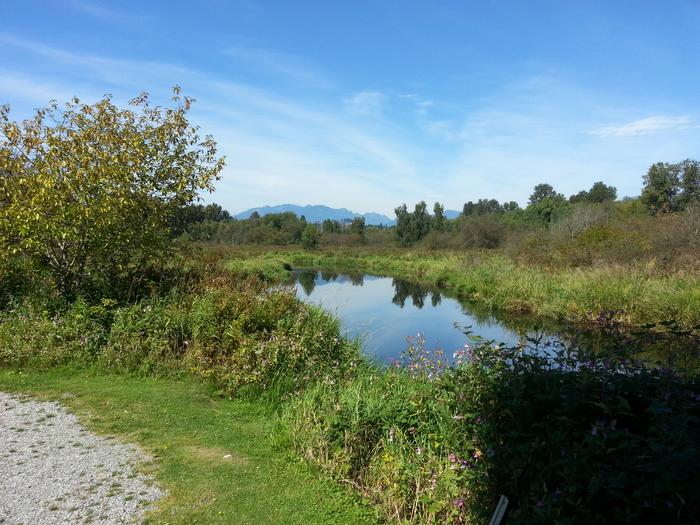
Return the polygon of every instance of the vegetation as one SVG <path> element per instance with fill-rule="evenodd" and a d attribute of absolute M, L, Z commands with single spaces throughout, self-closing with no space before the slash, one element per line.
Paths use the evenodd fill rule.
<path fill-rule="evenodd" d="M 150 107 L 146 93 L 131 101 L 132 109 L 118 109 L 107 96 L 93 105 L 82 104 L 76 98 L 61 110 L 55 103 L 48 108 L 38 110 L 34 118 L 20 125 L 8 119 L 9 107 L 0 108 L 0 198 L 4 212 L 0 220 L 0 264 L 14 256 L 26 256 L 37 267 L 47 269 L 60 293 L 71 298 L 97 281 L 103 281 L 102 287 L 115 280 L 133 279 L 155 257 L 162 256 L 167 238 L 165 224 L 173 210 L 190 203 L 200 190 L 210 190 L 223 165 L 223 159 L 216 159 L 216 145 L 210 137 L 202 139 L 185 118 L 191 102 L 175 88 L 173 100 L 177 106 L 173 108 Z"/>
<path fill-rule="evenodd" d="M 288 275 L 283 266 L 341 270 L 393 276 L 434 285 L 462 298 L 479 302 L 495 309 L 514 312 L 527 312 L 539 316 L 577 323 L 597 323 L 602 317 L 631 327 L 674 320 L 687 329 L 700 324 L 700 283 L 695 273 L 664 274 L 653 266 L 639 265 L 633 266 L 605 265 L 586 270 L 537 266 L 518 263 L 506 256 L 483 251 L 473 251 L 467 254 L 426 250 L 379 250 L 372 248 L 354 250 L 320 250 L 312 254 L 296 250 L 262 250 L 240 249 L 227 251 L 228 267 L 235 272 L 243 271 L 250 275 L 259 267 L 258 275 L 282 282 Z"/>
<path fill-rule="evenodd" d="M 271 290 L 254 281 L 239 282 L 223 274 L 203 276 L 186 294 L 176 293 L 126 306 L 77 304 L 57 317 L 21 309 L 7 312 L 0 326 L 0 364 L 13 370 L 61 365 L 88 367 L 87 371 L 60 379 L 71 385 L 78 383 L 90 397 L 85 406 L 98 406 L 112 395 L 129 397 L 122 411 L 137 413 L 120 423 L 122 433 L 139 427 L 139 439 L 159 456 L 164 483 L 177 487 L 175 476 L 194 479 L 194 494 L 184 496 L 178 487 L 173 501 L 161 508 L 164 517 L 178 512 L 211 481 L 218 491 L 228 490 L 228 475 L 246 475 L 211 469 L 186 456 L 190 429 L 196 429 L 202 442 L 200 422 L 219 417 L 210 410 L 173 426 L 170 414 L 178 420 L 212 402 L 201 396 L 189 401 L 179 384 L 148 381 L 136 392 L 115 392 L 126 380 L 105 379 L 111 386 L 103 390 L 101 371 L 93 378 L 91 369 L 120 371 L 137 377 L 160 376 L 179 378 L 190 386 L 187 376 L 213 381 L 221 391 L 239 400 L 224 409 L 223 415 L 256 406 L 274 420 L 280 450 L 294 450 L 327 474 L 352 487 L 377 505 L 383 516 L 394 521 L 470 523 L 486 520 L 502 492 L 511 499 L 509 517 L 519 523 L 583 522 L 636 522 L 651 515 L 657 522 L 694 521 L 700 513 L 695 497 L 700 474 L 700 383 L 636 364 L 625 354 L 600 356 L 560 351 L 510 349 L 477 342 L 456 353 L 456 366 L 448 367 L 445 355 L 427 350 L 420 338 L 411 342 L 405 368 L 379 369 L 363 361 L 356 346 L 340 338 L 338 323 L 324 312 L 298 303 L 287 290 Z M 242 429 L 225 417 L 226 439 L 218 423 L 208 431 L 218 436 L 209 443 L 224 451 Z M 178 400 L 166 414 L 154 417 L 156 400 L 142 397 L 147 391 L 165 400 L 164 389 L 178 389 Z M 187 510 L 186 516 L 205 516 L 220 508 L 211 503 L 199 511 Z M 40 390 L 46 390 L 45 375 L 31 372 Z M 231 496 L 222 496 L 224 510 L 234 512 Z M 103 415 L 98 416 L 116 425 L 117 415 Z M 159 430 L 165 424 L 175 427 L 163 436 Z M 14 384 L 8 372 L 2 381 Z M 238 446 L 252 447 L 247 439 Z M 254 479 L 267 484 L 268 477 Z"/>
<path fill-rule="evenodd" d="M 374 512 L 362 507 L 334 484 L 322 478 L 275 444 L 271 437 L 274 430 L 274 408 L 264 403 L 223 397 L 211 386 L 187 379 L 129 377 L 90 370 L 53 369 L 48 371 L 0 371 L 0 390 L 19 391 L 46 398 L 58 400 L 80 416 L 82 423 L 92 430 L 139 444 L 153 456 L 155 461 L 146 467 L 169 493 L 148 516 L 147 523 L 177 525 L 208 524 L 294 524 L 305 523 L 322 525 L 375 523 Z"/>
<path fill-rule="evenodd" d="M 472 341 L 451 358 L 426 347 L 420 336 L 410 342 L 403 367 L 383 369 L 363 359 L 358 344 L 341 337 L 338 321 L 320 309 L 298 302 L 293 291 L 264 281 L 281 279 L 293 265 L 347 267 L 427 281 L 499 307 L 573 319 L 639 324 L 671 317 L 688 337 L 700 314 L 697 276 L 690 269 L 699 245 L 692 162 L 684 162 L 673 207 L 658 197 L 611 203 L 612 189 L 603 184 L 567 200 L 546 183 L 536 186 L 527 209 L 482 199 L 455 220 L 446 220 L 442 206 L 399 206 L 394 230 L 368 228 L 363 222 L 311 224 L 288 213 L 235 221 L 219 207 L 187 207 L 198 189 L 208 189 L 222 167 L 211 139 L 200 140 L 185 118 L 191 100 L 176 96 L 175 109 L 150 108 L 144 95 L 133 102 L 139 110 L 118 110 L 107 97 L 92 107 L 73 102 L 61 114 L 54 105 L 23 126 L 11 122 L 3 108 L 0 159 L 2 219 L 0 236 L 0 386 L 55 396 L 66 390 L 79 395 L 65 401 L 87 414 L 94 429 L 127 435 L 154 453 L 160 467 L 155 473 L 171 492 L 152 519 L 162 523 L 364 522 L 374 516 L 298 465 L 282 463 L 291 450 L 374 504 L 381 518 L 398 523 L 479 523 L 487 521 L 501 493 L 510 497 L 509 520 L 516 523 L 693 523 L 700 519 L 700 385 L 696 377 L 642 365 L 629 347 L 598 355 L 571 348 L 506 347 L 487 341 Z M 223 243 L 302 244 L 303 250 L 256 254 L 188 243 L 209 230 Z M 647 180 L 646 196 L 675 178 L 659 166 Z M 393 251 L 377 254 L 376 245 L 390 238 L 394 239 Z M 323 251 L 328 244 L 353 246 L 351 251 Z M 264 436 L 273 430 L 277 451 Z M 44 125 L 45 114 L 57 122 Z"/>

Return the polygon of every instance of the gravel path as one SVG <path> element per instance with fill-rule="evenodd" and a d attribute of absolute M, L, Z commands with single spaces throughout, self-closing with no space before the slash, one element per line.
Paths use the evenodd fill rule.
<path fill-rule="evenodd" d="M 98 436 L 82 428 L 76 417 L 54 402 L 38 402 L 0 392 L 0 525 L 99 524 L 109 525 L 140 522 L 149 505 L 164 494 L 149 479 L 138 471 L 138 463 L 147 460 L 136 447 L 118 443 L 113 439 Z"/>

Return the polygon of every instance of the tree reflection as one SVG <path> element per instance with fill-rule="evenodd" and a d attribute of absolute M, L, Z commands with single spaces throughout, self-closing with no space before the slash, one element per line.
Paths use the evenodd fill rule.
<path fill-rule="evenodd" d="M 364 282 L 364 275 L 360 274 L 355 274 L 353 275 L 349 275 L 350 279 L 351 282 L 353 286 L 363 286 Z"/>
<path fill-rule="evenodd" d="M 413 305 L 420 309 L 424 307 L 427 296 L 431 294 L 431 303 L 434 308 L 441 303 L 442 298 L 440 293 L 429 288 L 416 283 L 399 279 L 393 279 L 392 282 L 395 293 L 392 302 L 397 305 L 403 308 L 408 297 L 410 297 Z"/>
<path fill-rule="evenodd" d="M 317 272 L 313 271 L 304 271 L 297 274 L 297 279 L 307 297 L 311 295 L 316 285 Z"/>
<path fill-rule="evenodd" d="M 323 270 L 319 273 L 321 273 L 321 277 L 324 281 L 329 282 L 334 281 L 338 278 L 338 273 L 326 270 Z"/>

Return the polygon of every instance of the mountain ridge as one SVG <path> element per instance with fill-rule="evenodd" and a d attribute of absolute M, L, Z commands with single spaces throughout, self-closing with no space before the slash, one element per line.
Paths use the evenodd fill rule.
<path fill-rule="evenodd" d="M 349 220 L 358 217 L 364 217 L 367 225 L 376 225 L 393 226 L 396 221 L 383 214 L 371 212 L 362 214 L 354 212 L 346 208 L 334 208 L 323 205 L 307 205 L 281 204 L 279 205 L 267 205 L 248 209 L 235 215 L 235 219 L 247 219 L 255 212 L 262 216 L 274 213 L 280 213 L 291 212 L 300 217 L 303 215 L 307 221 L 314 223 L 320 223 L 327 219 L 340 221 Z"/>

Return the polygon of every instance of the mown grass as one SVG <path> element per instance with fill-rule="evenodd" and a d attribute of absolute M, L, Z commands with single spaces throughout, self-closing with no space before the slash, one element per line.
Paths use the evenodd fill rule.
<path fill-rule="evenodd" d="M 394 276 L 434 285 L 465 300 L 476 301 L 498 310 L 530 313 L 538 316 L 576 323 L 592 323 L 601 318 L 614 317 L 616 321 L 629 326 L 639 326 L 658 323 L 672 319 L 684 328 L 700 324 L 700 276 L 690 273 L 664 274 L 651 265 L 597 266 L 582 268 L 552 268 L 519 264 L 501 254 L 479 251 L 465 253 L 400 250 L 378 251 L 374 249 L 320 251 L 239 249 L 231 251 L 226 266 L 236 272 L 250 272 L 257 268 L 268 278 L 280 280 L 285 278 L 284 265 L 352 271 Z"/>
<path fill-rule="evenodd" d="M 56 399 L 78 414 L 87 427 L 101 434 L 116 435 L 126 442 L 137 443 L 155 459 L 157 468 L 151 469 L 157 481 L 169 493 L 149 516 L 147 524 L 367 524 L 376 522 L 374 512 L 364 507 L 335 484 L 324 479 L 274 444 L 272 433 L 276 417 L 271 407 L 262 401 L 230 400 L 217 395 L 214 387 L 191 379 L 182 380 L 129 377 L 88 370 L 63 369 L 28 371 L 0 370 L 0 390 L 22 392 L 46 399 Z"/>

